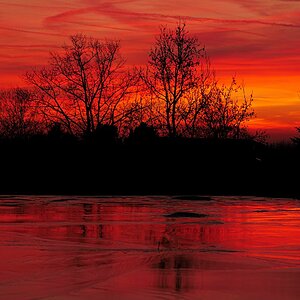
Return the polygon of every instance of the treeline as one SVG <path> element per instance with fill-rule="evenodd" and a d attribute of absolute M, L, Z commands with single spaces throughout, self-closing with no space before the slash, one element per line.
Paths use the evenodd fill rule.
<path fill-rule="evenodd" d="M 126 61 L 121 54 L 119 42 L 110 40 L 103 41 L 80 34 L 71 37 L 69 43 L 56 52 L 51 52 L 48 64 L 42 68 L 27 72 L 24 77 L 26 87 L 0 91 L 0 135 L 5 138 L 27 138 L 34 135 L 63 134 L 84 138 L 108 132 L 122 138 L 145 132 L 165 137 L 232 139 L 249 138 L 261 138 L 262 136 L 251 136 L 246 128 L 247 121 L 254 117 L 252 106 L 252 95 L 246 96 L 243 86 L 239 86 L 234 77 L 228 86 L 219 83 L 205 50 L 196 38 L 190 35 L 185 25 L 178 25 L 174 30 L 163 26 L 150 51 L 147 66 L 130 68 L 126 66 Z"/>
<path fill-rule="evenodd" d="M 201 139 L 158 137 L 151 132 L 147 134 L 136 131 L 137 136 L 131 136 L 123 140 L 112 138 L 115 134 L 109 131 L 113 127 L 107 127 L 99 136 L 82 139 L 73 135 L 53 130 L 46 134 L 32 136 L 28 138 L 0 139 L 0 193 L 5 194 L 95 194 L 100 195 L 131 194 L 151 194 L 158 195 L 163 194 L 248 195 L 284 197 L 300 197 L 297 173 L 300 167 L 299 149 L 291 145 L 265 145 L 251 140 L 241 139 Z"/>

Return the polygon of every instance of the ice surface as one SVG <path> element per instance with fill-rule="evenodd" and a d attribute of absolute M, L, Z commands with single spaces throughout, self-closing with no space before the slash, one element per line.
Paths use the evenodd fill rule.
<path fill-rule="evenodd" d="M 159 299 L 250 300 L 257 299 L 287 300 L 300 299 L 300 201 L 289 199 L 279 199 L 247 197 L 211 197 L 210 201 L 205 201 L 200 197 L 175 199 L 171 197 L 110 197 L 0 196 L 0 299 L 50 299 L 54 300 L 85 299 Z M 179 212 L 183 217 L 166 217 Z M 194 214 L 206 216 L 201 218 L 189 217 Z"/>

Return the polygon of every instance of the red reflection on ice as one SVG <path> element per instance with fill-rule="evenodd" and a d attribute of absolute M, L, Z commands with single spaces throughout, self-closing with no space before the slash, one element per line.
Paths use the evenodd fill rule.
<path fill-rule="evenodd" d="M 179 201 L 167 197 L 147 198 L 88 198 L 29 197 L 25 198 L 5 198 L 0 201 L 0 254 L 2 258 L 0 265 L 0 276 L 1 282 L 0 299 L 25 299 L 54 297 L 54 299 L 145 299 L 184 297 L 191 299 L 199 299 L 199 295 L 207 299 L 233 299 L 298 299 L 300 292 L 297 282 L 300 259 L 300 208 L 297 201 L 280 200 L 215 198 L 211 201 Z M 174 212 L 191 212 L 208 215 L 207 217 L 191 218 L 173 218 L 167 216 Z"/>

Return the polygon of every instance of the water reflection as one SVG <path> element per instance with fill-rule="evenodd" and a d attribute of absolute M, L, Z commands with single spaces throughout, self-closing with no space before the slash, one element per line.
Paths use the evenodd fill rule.
<path fill-rule="evenodd" d="M 5 197 L 0 200 L 0 253 L 2 257 L 0 265 L 0 299 L 26 299 L 54 297 L 54 299 L 116 299 L 122 295 L 122 299 L 155 299 L 159 297 L 170 299 L 176 298 L 199 299 L 200 294 L 207 299 L 236 299 L 286 299 L 278 296 L 288 295 L 288 299 L 299 299 L 300 289 L 294 278 L 298 278 L 300 262 L 300 208 L 297 201 L 273 199 L 215 197 L 212 201 L 180 201 L 167 197 L 98 198 L 68 197 Z M 190 212 L 208 215 L 200 218 L 169 218 L 165 216 L 175 212 Z M 261 279 L 272 283 L 269 287 L 265 285 L 261 286 Z"/>
<path fill-rule="evenodd" d="M 162 289 L 173 289 L 179 292 L 183 290 L 188 290 L 194 287 L 191 281 L 191 269 L 195 267 L 193 264 L 193 256 L 189 255 L 181 254 L 177 254 L 175 255 L 171 255 L 167 257 L 161 258 L 159 262 L 152 267 L 160 269 L 158 277 L 158 281 L 157 286 Z M 169 270 L 173 270 L 173 274 L 167 271 Z"/>

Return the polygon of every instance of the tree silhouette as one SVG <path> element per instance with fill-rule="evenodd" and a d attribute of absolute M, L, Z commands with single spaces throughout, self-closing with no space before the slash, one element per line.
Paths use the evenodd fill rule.
<path fill-rule="evenodd" d="M 239 87 L 234 77 L 229 86 L 221 85 L 222 86 L 214 85 L 209 98 L 203 110 L 202 119 L 202 123 L 204 136 L 208 137 L 224 139 L 225 138 L 242 138 L 248 136 L 246 128 L 244 124 L 254 116 L 254 112 L 251 107 L 253 99 L 251 94 L 248 99 L 242 86 Z M 242 99 L 238 98 L 242 95 Z"/>
<path fill-rule="evenodd" d="M 39 92 L 38 99 L 39 106 L 44 115 L 53 122 L 60 122 L 70 133 L 89 133 L 94 132 L 98 125 L 105 124 L 114 125 L 121 121 L 126 115 L 126 109 L 124 104 L 120 110 L 121 103 L 127 101 L 131 92 L 131 87 L 136 85 L 131 73 L 125 69 L 124 60 L 119 52 L 120 48 L 119 42 L 113 41 L 102 41 L 79 34 L 70 37 L 71 44 L 62 47 L 62 51 L 51 53 L 49 64 L 40 70 L 34 70 L 26 74 L 26 80 L 32 85 L 36 87 Z"/>
<path fill-rule="evenodd" d="M 146 68 L 141 69 L 138 77 L 135 71 L 128 71 L 125 66 L 125 60 L 120 54 L 120 44 L 115 41 L 101 41 L 81 34 L 70 37 L 71 43 L 62 47 L 61 51 L 52 53 L 48 65 L 40 70 L 34 70 L 26 74 L 25 78 L 34 88 L 35 106 L 45 122 L 49 124 L 60 123 L 64 132 L 87 137 L 95 137 L 99 128 L 116 128 L 121 137 L 127 136 L 143 123 L 154 128 L 159 135 L 171 137 L 182 137 L 197 138 L 201 137 L 226 138 L 241 138 L 249 135 L 245 126 L 246 122 L 254 116 L 252 105 L 252 95 L 246 97 L 243 87 L 238 86 L 234 77 L 229 86 L 219 84 L 205 49 L 201 47 L 198 40 L 187 31 L 185 24 L 178 24 L 174 30 L 163 25 L 154 45 L 149 54 L 149 62 Z"/>
<path fill-rule="evenodd" d="M 201 47 L 197 39 L 191 36 L 184 25 L 178 24 L 174 31 L 163 26 L 149 55 L 149 63 L 147 68 L 141 72 L 141 78 L 146 88 L 141 98 L 149 100 L 141 107 L 144 113 L 140 121 L 156 127 L 161 134 L 171 137 L 183 136 L 193 138 L 205 137 L 222 138 L 243 138 L 247 133 L 245 123 L 254 116 L 252 105 L 252 94 L 247 98 L 244 89 L 237 84 L 234 77 L 229 86 L 219 84 L 205 49 Z"/>
<path fill-rule="evenodd" d="M 300 137 L 298 136 L 293 137 L 291 138 L 292 142 L 298 146 L 300 145 Z M 296 127 L 296 129 L 299 136 L 300 133 L 300 127 Z"/>
<path fill-rule="evenodd" d="M 208 110 L 214 98 L 215 93 L 218 88 L 218 83 L 216 78 L 215 73 L 211 67 L 210 61 L 206 52 L 204 52 L 203 58 L 197 71 L 198 72 L 197 77 L 196 86 L 190 89 L 186 96 L 185 100 L 181 108 L 181 115 L 183 122 L 183 126 L 182 131 L 184 136 L 192 138 L 197 138 L 205 136 L 204 131 L 204 124 L 203 120 L 204 112 Z"/>
<path fill-rule="evenodd" d="M 0 92 L 0 109 L 1 113 L 0 122 L 0 127 L 2 135 L 6 137 L 13 138 L 27 137 L 31 135 L 36 134 L 42 131 L 42 120 L 38 116 L 37 108 L 36 108 L 32 92 L 28 89 L 24 88 L 14 88 L 7 90 Z"/>
<path fill-rule="evenodd" d="M 198 40 L 194 37 L 190 36 L 184 24 L 179 24 L 174 31 L 165 27 L 161 27 L 160 34 L 157 38 L 154 46 L 149 55 L 149 63 L 147 69 L 141 73 L 141 78 L 145 85 L 148 92 L 160 102 L 159 111 L 161 121 L 166 130 L 169 137 L 176 137 L 178 134 L 178 129 L 182 120 L 182 113 L 181 109 L 183 104 L 183 100 L 188 92 L 197 85 L 197 68 L 200 64 L 200 60 L 203 49 L 199 45 Z"/>

